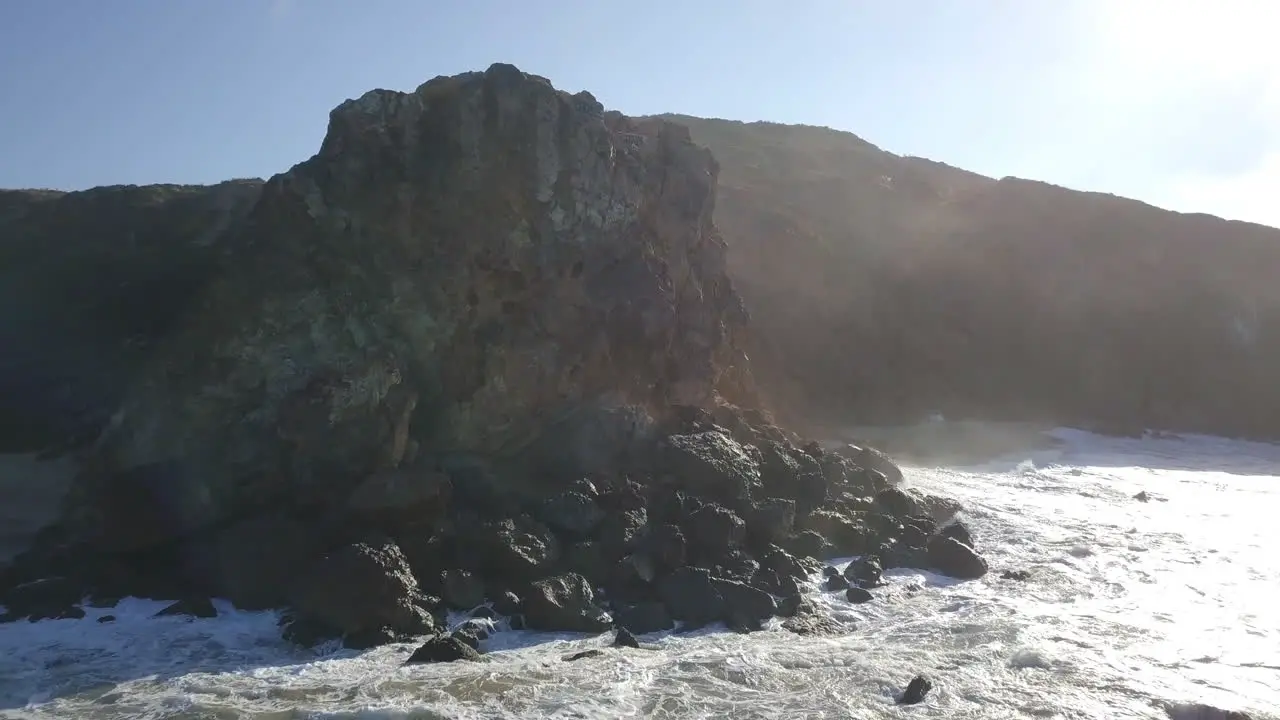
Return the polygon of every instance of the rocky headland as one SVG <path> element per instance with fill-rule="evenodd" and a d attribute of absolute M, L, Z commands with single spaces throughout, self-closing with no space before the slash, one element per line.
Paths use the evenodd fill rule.
<path fill-rule="evenodd" d="M 214 597 L 248 610 L 281 609 L 284 636 L 305 646 L 336 638 L 353 649 L 426 636 L 413 661 L 476 659 L 486 630 L 481 621 L 446 633 L 449 610 L 532 629 L 596 633 L 615 629 L 622 645 L 645 633 L 719 623 L 747 632 L 780 615 L 795 632 L 840 632 L 801 592 L 831 557 L 858 557 L 844 568 L 826 568 L 826 588 L 865 601 L 886 569 L 918 566 L 962 578 L 980 578 L 988 569 L 952 504 L 898 488 L 902 474 L 888 457 L 870 448 L 825 449 L 777 426 L 761 399 L 747 354 L 753 325 L 728 271 L 728 249 L 713 220 L 720 166 L 680 123 L 608 113 L 589 93 L 568 94 L 507 64 L 483 72 L 438 78 L 409 93 L 375 90 L 335 108 L 318 154 L 266 182 L 239 181 L 212 187 L 101 188 L 78 193 L 14 191 L 0 195 L 4 290 L 35 312 L 5 315 L 3 450 L 74 460 L 79 471 L 57 492 L 58 510 L 0 576 L 6 620 L 78 617 L 83 603 L 110 604 L 127 595 L 174 601 L 165 614 L 210 615 Z"/>
<path fill-rule="evenodd" d="M 1140 435 L 1145 429 L 1280 440 L 1280 320 L 1280 229 L 1199 214 L 1173 212 L 1115 195 L 1075 191 L 1028 179 L 987 177 L 928 159 L 892 154 L 855 135 L 826 128 L 664 115 L 689 127 L 695 141 L 710 148 L 722 166 L 715 219 L 730 245 L 729 271 L 753 316 L 749 348 L 753 372 L 773 411 L 790 426 L 910 425 L 938 412 L 950 420 L 999 421 L 1082 427 L 1109 434 Z"/>

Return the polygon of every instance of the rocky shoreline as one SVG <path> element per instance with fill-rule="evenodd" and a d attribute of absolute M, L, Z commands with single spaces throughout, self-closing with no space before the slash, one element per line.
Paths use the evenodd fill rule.
<path fill-rule="evenodd" d="M 421 464 L 377 475 L 351 492 L 347 517 L 321 527 L 300 517 L 270 512 L 185 541 L 168 555 L 69 556 L 54 564 L 62 575 L 33 578 L 52 566 L 30 555 L 12 569 L 3 597 L 7 621 L 83 617 L 81 603 L 108 606 L 127 594 L 175 600 L 162 614 L 212 615 L 211 597 L 225 599 L 242 609 L 285 609 L 281 630 L 288 640 L 307 646 L 335 639 L 356 650 L 429 635 L 413 662 L 476 658 L 487 624 L 474 623 L 445 634 L 447 612 L 465 612 L 479 619 L 506 618 L 513 629 L 596 633 L 614 630 L 622 637 L 722 623 L 734 631 L 751 632 L 773 617 L 787 618 L 783 626 L 797 633 L 841 632 L 802 593 L 799 583 L 825 570 L 825 588 L 865 602 L 885 570 L 903 567 L 929 569 L 965 580 L 981 577 L 989 570 L 951 502 L 899 489 L 900 474 L 890 460 L 873 450 L 832 452 L 810 443 L 798 448 L 775 427 L 754 428 L 724 405 L 718 415 L 688 407 L 668 427 L 656 427 L 635 461 L 612 475 L 576 479 L 561 490 L 525 503 L 506 501 L 478 490 L 495 471 L 478 460 L 451 472 Z M 859 558 L 840 571 L 822 561 L 851 555 Z"/>
<path fill-rule="evenodd" d="M 161 313 L 166 297 L 143 291 L 128 306 L 149 319 L 93 338 L 94 347 L 119 361 L 93 377 L 98 392 L 64 417 L 45 374 L 24 387 L 30 426 L 11 407 L 4 425 L 24 428 L 4 440 L 10 452 L 71 451 L 80 466 L 53 521 L 0 574 L 3 621 L 84 617 L 83 603 L 104 607 L 128 596 L 174 601 L 163 614 L 210 616 L 214 597 L 246 610 L 281 610 L 283 637 L 305 647 L 332 640 L 360 649 L 427 636 L 416 660 L 475 659 L 483 627 L 446 633 L 448 612 L 507 618 L 512 628 L 635 635 L 718 624 L 749 633 L 776 616 L 797 633 L 840 632 L 801 593 L 799 584 L 835 557 L 859 557 L 847 569 L 828 569 L 827 588 L 864 601 L 888 568 L 926 567 L 957 578 L 979 578 L 989 570 L 950 502 L 901 490 L 902 473 L 888 456 L 869 448 L 826 449 L 776 426 L 760 400 L 745 349 L 751 320 L 726 271 L 726 245 L 712 221 L 718 165 L 678 124 L 608 112 L 587 92 L 570 95 L 507 64 L 486 71 L 432 80 L 410 94 L 376 90 L 335 108 L 319 154 L 260 185 L 238 183 L 219 201 L 188 188 L 159 197 L 112 191 L 101 203 L 123 203 L 113 234 L 198 245 L 202 264 L 182 269 L 188 286 L 137 276 L 138 286 L 186 293 Z M 24 239 L 43 237 L 61 195 L 5 196 Z M 119 260 L 119 271 L 165 274 L 164 262 L 137 269 Z M 176 196 L 200 212 L 189 219 L 169 205 Z M 13 367 L 49 366 L 35 354 Z"/>

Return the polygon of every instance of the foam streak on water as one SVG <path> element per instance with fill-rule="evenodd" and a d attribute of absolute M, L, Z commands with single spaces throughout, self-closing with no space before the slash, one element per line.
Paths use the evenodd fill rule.
<path fill-rule="evenodd" d="M 224 612 L 217 620 L 150 619 L 161 604 L 130 600 L 111 610 L 90 610 L 86 619 L 0 625 L 0 717 L 154 718 L 614 718 L 618 717 L 851 718 L 1166 718 L 1171 703 L 1204 703 L 1280 719 L 1280 525 L 1280 447 L 1203 438 L 1119 440 L 1060 430 L 1064 446 L 968 470 L 911 468 L 908 483 L 957 498 L 994 571 L 981 581 L 960 583 L 917 571 L 898 571 L 873 602 L 857 606 L 813 588 L 831 612 L 858 623 L 852 634 L 838 638 L 800 638 L 778 628 L 750 635 L 706 631 L 649 638 L 660 650 L 610 650 L 605 657 L 565 664 L 560 657 L 609 639 L 500 632 L 489 641 L 489 663 L 400 668 L 412 645 L 391 646 L 368 652 L 293 650 L 278 640 L 274 615 Z M 919 671 L 933 676 L 936 685 L 926 704 L 906 710 L 893 705 L 893 695 Z M 998 579 L 1002 569 L 1028 569 L 1033 579 L 1024 583 Z M 1141 489 L 1153 496 L 1147 504 L 1131 499 Z M 99 625 L 94 618 L 109 612 L 117 622 Z"/>

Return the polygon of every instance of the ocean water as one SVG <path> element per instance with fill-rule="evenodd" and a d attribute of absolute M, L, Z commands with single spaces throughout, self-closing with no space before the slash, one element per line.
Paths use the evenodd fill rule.
<path fill-rule="evenodd" d="M 487 642 L 488 663 L 400 667 L 414 645 L 390 646 L 362 653 L 323 648 L 317 652 L 292 649 L 278 639 L 272 613 L 237 613 L 226 606 L 214 620 L 150 619 L 161 604 L 131 599 L 82 619 L 0 625 L 0 718 L 68 718 L 658 718 L 1197 718 L 1195 704 L 1250 711 L 1256 719 L 1280 717 L 1280 446 L 1197 437 L 1130 440 L 1059 430 L 1060 446 L 1019 453 L 969 468 L 908 468 L 907 484 L 957 498 L 993 573 L 976 582 L 956 582 L 920 571 L 895 571 L 873 601 L 857 607 L 812 587 L 828 611 L 857 624 L 843 637 L 803 638 L 777 628 L 749 635 L 713 631 L 646 637 L 653 649 L 608 650 L 603 657 L 564 663 L 567 653 L 608 644 L 609 638 L 499 631 Z M 923 705 L 898 708 L 892 699 L 917 672 L 929 675 L 936 686 Z M 1026 583 L 999 579 L 1005 569 L 1029 570 Z M 1152 496 L 1146 504 L 1131 498 L 1141 490 Z M 110 613 L 116 622 L 102 625 L 95 618 Z"/>

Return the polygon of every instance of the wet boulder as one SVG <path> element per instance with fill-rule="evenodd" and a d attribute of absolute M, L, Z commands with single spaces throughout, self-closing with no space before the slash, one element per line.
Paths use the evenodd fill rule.
<path fill-rule="evenodd" d="M 526 626 L 533 630 L 580 632 L 591 633 L 601 632 L 612 626 L 611 617 L 596 605 L 594 593 L 586 579 L 577 574 L 569 573 L 532 582 L 524 598 L 523 607 Z"/>
<path fill-rule="evenodd" d="M 404 664 L 418 664 L 459 661 L 457 660 L 476 661 L 481 660 L 481 655 L 477 650 L 458 638 L 450 635 L 438 635 L 429 639 L 413 652 L 411 656 L 406 660 Z"/>
<path fill-rule="evenodd" d="M 779 546 L 769 546 L 756 555 L 761 567 L 776 573 L 780 576 L 792 578 L 798 580 L 805 579 L 809 573 L 807 568 L 796 558 Z"/>
<path fill-rule="evenodd" d="M 862 588 L 872 588 L 880 586 L 882 582 L 883 567 L 876 557 L 862 557 L 851 562 L 844 571 L 843 576 L 853 584 Z"/>
<path fill-rule="evenodd" d="M 613 646 L 618 647 L 640 648 L 640 644 L 638 640 L 632 632 L 624 627 L 621 627 L 616 631 Z"/>
<path fill-rule="evenodd" d="M 760 470 L 758 461 L 726 433 L 718 430 L 709 430 L 704 432 L 669 436 L 664 439 L 662 457 L 665 470 L 683 486 L 702 496 L 735 506 L 747 501 L 760 481 Z"/>
<path fill-rule="evenodd" d="M 885 453 L 873 447 L 867 446 L 860 447 L 851 445 L 843 452 L 857 465 L 877 472 L 883 475 L 889 484 L 898 485 L 903 482 L 903 475 L 901 470 L 893 459 Z"/>
<path fill-rule="evenodd" d="M 799 584 L 794 578 L 785 575 L 781 575 L 774 571 L 765 568 L 761 568 L 746 582 L 753 587 L 762 590 L 778 597 L 783 597 L 795 594 L 801 591 Z"/>
<path fill-rule="evenodd" d="M 930 566 L 945 575 L 960 579 L 978 579 L 988 572 L 988 563 L 972 548 L 951 537 L 936 535 L 929 540 L 927 551 L 927 557 Z"/>
<path fill-rule="evenodd" d="M 846 600 L 851 603 L 860 604 L 873 600 L 873 595 L 867 590 L 860 587 L 849 587 L 846 591 Z"/>
<path fill-rule="evenodd" d="M 866 526 L 843 514 L 829 510 L 818 510 L 805 517 L 801 525 L 804 529 L 816 532 L 831 546 L 828 552 L 843 556 L 860 554 L 867 549 L 869 532 Z"/>
<path fill-rule="evenodd" d="M 941 535 L 952 538 L 965 545 L 974 548 L 975 544 L 971 533 L 967 525 L 957 519 L 941 528 L 938 532 Z"/>
<path fill-rule="evenodd" d="M 903 490 L 895 486 L 884 489 L 876 493 L 874 497 L 874 504 L 879 511 L 892 517 L 900 519 L 913 515 L 919 514 L 920 509 L 914 499 Z"/>
<path fill-rule="evenodd" d="M 291 604 L 299 615 L 346 635 L 386 627 L 397 633 L 412 635 L 426 634 L 434 630 L 434 619 L 422 606 L 425 600 L 400 549 L 389 540 L 374 540 L 346 545 L 321 558 L 299 576 L 290 593 Z"/>
<path fill-rule="evenodd" d="M 827 576 L 824 582 L 824 588 L 829 591 L 839 591 L 844 590 L 850 587 L 850 581 L 841 574 Z"/>
<path fill-rule="evenodd" d="M 907 687 L 897 701 L 898 704 L 916 704 L 923 702 L 928 693 L 933 689 L 933 683 L 926 676 L 918 675 L 909 682 Z"/>
<path fill-rule="evenodd" d="M 722 609 L 724 621 L 731 627 L 753 630 L 759 629 L 762 623 L 775 615 L 777 606 L 773 596 L 768 593 L 740 582 L 722 579 L 716 579 L 712 581 L 714 589 L 718 592 L 723 602 Z"/>
<path fill-rule="evenodd" d="M 672 618 L 696 627 L 703 626 L 720 620 L 724 617 L 723 608 L 723 599 L 716 587 L 709 570 L 683 566 L 661 580 L 658 585 L 658 593 Z"/>

